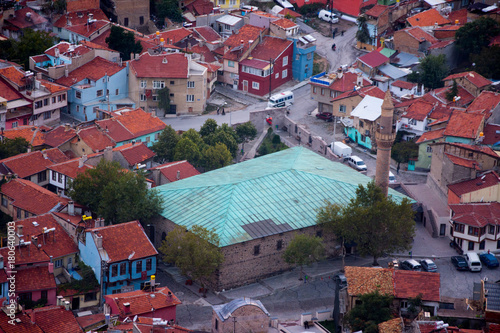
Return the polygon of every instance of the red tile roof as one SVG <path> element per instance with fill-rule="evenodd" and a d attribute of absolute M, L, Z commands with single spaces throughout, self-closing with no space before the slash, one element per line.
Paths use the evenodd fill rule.
<path fill-rule="evenodd" d="M 45 51 L 45 54 L 55 57 L 56 55 L 56 51 L 54 50 L 58 49 L 59 50 L 59 54 L 67 57 L 71 58 L 75 56 L 80 56 L 87 53 L 91 51 L 91 50 L 83 45 L 74 45 L 70 43 L 66 42 L 60 42 Z"/>
<path fill-rule="evenodd" d="M 496 107 L 500 104 L 500 93 L 493 92 L 489 91 L 482 91 L 473 101 L 467 108 L 467 112 L 479 112 L 484 114 L 488 114 Z"/>
<path fill-rule="evenodd" d="M 157 310 L 178 305 L 182 303 L 180 301 L 167 287 L 157 288 L 156 292 L 144 291 L 140 290 L 136 291 L 105 296 L 106 303 L 114 303 L 119 311 L 118 315 L 123 318 L 129 316 L 148 314 L 152 312 L 151 309 Z M 130 309 L 127 311 L 123 303 L 130 303 Z"/>
<path fill-rule="evenodd" d="M 481 88 L 492 84 L 492 82 L 481 75 L 473 71 L 468 71 L 470 72 L 464 72 L 450 75 L 442 80 L 443 81 L 447 81 L 459 78 L 464 78 L 471 82 L 474 85 L 479 88 Z"/>
<path fill-rule="evenodd" d="M 130 143 L 114 148 L 113 151 L 119 151 L 131 167 L 132 166 L 144 162 L 154 157 L 155 153 L 151 150 L 142 142 L 135 144 Z"/>
<path fill-rule="evenodd" d="M 52 149 L 47 149 L 43 151 L 43 152 L 47 154 L 48 159 L 52 161 L 54 163 L 60 163 L 68 160 L 69 159 L 62 151 L 57 148 L 50 148 Z"/>
<path fill-rule="evenodd" d="M 56 194 L 30 181 L 20 178 L 16 178 L 2 185 L 1 192 L 13 200 L 12 205 L 27 211 L 33 214 L 38 215 L 44 214 L 54 210 L 60 210 L 66 206 L 68 202 L 68 199 L 60 197 Z"/>
<path fill-rule="evenodd" d="M 481 171 L 481 170 L 477 164 L 477 161 L 460 157 L 452 155 L 445 153 L 445 154 L 453 164 L 467 168 L 472 169 L 479 171 Z"/>
<path fill-rule="evenodd" d="M 105 13 L 100 9 L 90 9 L 90 10 L 74 12 L 70 12 L 66 14 L 61 16 L 54 24 L 54 26 L 59 28 L 63 28 L 67 27 L 68 19 L 71 25 L 77 25 L 84 24 L 88 21 L 89 13 L 93 14 L 93 19 L 100 20 L 107 20 Z"/>
<path fill-rule="evenodd" d="M 401 30 L 404 31 L 417 40 L 417 41 L 422 42 L 426 41 L 432 44 L 438 43 L 439 41 L 438 39 L 423 30 L 422 28 L 418 27 L 411 27 Z"/>
<path fill-rule="evenodd" d="M 463 137 L 464 138 L 475 139 L 479 133 L 481 124 L 484 118 L 484 115 L 475 113 L 471 113 L 455 111 L 451 116 L 445 131 L 444 134 L 446 136 Z"/>
<path fill-rule="evenodd" d="M 386 295 L 394 295 L 393 275 L 394 269 L 363 267 L 345 266 L 345 273 L 348 283 L 348 294 L 355 296 L 363 295 L 377 291 L 381 294 Z"/>
<path fill-rule="evenodd" d="M 414 119 L 418 121 L 424 121 L 429 115 L 435 106 L 434 105 L 423 100 L 418 100 L 411 104 L 402 116 L 402 118 L 405 118 Z"/>
<path fill-rule="evenodd" d="M 365 15 L 375 17 L 373 18 L 378 18 L 383 12 L 389 8 L 389 6 L 376 4 L 375 6 L 365 12 Z"/>
<path fill-rule="evenodd" d="M 377 4 L 377 0 L 336 0 L 332 3 L 332 7 L 340 12 L 356 18 L 360 13 L 362 8 Z"/>
<path fill-rule="evenodd" d="M 35 264 L 46 263 L 50 262 L 50 258 L 43 250 L 38 249 L 33 243 L 27 246 L 22 246 L 21 251 L 17 245 L 15 249 L 16 255 L 15 264 L 18 265 Z M 8 263 L 8 256 L 9 248 L 5 247 L 0 249 L 0 253 L 4 259 L 4 267 L 7 267 Z"/>
<path fill-rule="evenodd" d="M 479 203 L 459 204 L 455 204 L 449 205 L 450 210 L 452 211 L 453 215 L 451 219 L 455 222 L 461 223 L 476 227 L 483 227 L 490 224 L 493 225 L 499 225 L 500 219 L 500 203 L 496 202 L 491 203 Z"/>
<path fill-rule="evenodd" d="M 105 133 L 101 130 L 94 126 L 86 128 L 82 129 L 77 132 L 77 136 L 83 141 L 91 148 L 93 152 L 101 151 L 110 146 L 113 147 L 117 144 Z M 104 125 L 103 129 L 105 130 L 106 128 Z"/>
<path fill-rule="evenodd" d="M 104 313 L 97 313 L 99 314 L 94 314 L 80 317 L 76 317 L 76 320 L 80 326 L 84 329 L 88 329 L 92 327 L 94 325 L 102 322 L 104 325 L 105 317 Z"/>
<path fill-rule="evenodd" d="M 454 43 L 454 40 L 445 40 L 447 41 L 443 41 L 437 42 L 432 45 L 428 48 L 428 50 L 437 49 L 443 48 L 448 46 Z"/>
<path fill-rule="evenodd" d="M 86 23 L 78 25 L 66 26 L 66 29 L 72 32 L 81 36 L 88 37 L 89 37 L 93 34 L 106 26 L 110 25 L 111 24 L 107 19 L 105 20 L 98 20 L 91 24 L 90 26 Z"/>
<path fill-rule="evenodd" d="M 465 106 L 471 103 L 475 98 L 474 96 L 461 86 L 457 84 L 458 91 L 457 96 L 459 96 L 460 100 L 456 102 L 448 101 L 446 97 L 447 93 L 453 88 L 451 87 L 452 86 L 439 88 L 434 90 L 434 94 L 444 103 L 451 104 L 449 105 Z"/>
<path fill-rule="evenodd" d="M 348 91 L 341 94 L 336 97 L 337 98 L 332 99 L 332 102 L 346 98 L 349 98 L 355 96 L 359 96 L 362 98 L 366 96 L 370 96 L 375 97 L 382 99 L 385 97 L 385 93 L 377 87 L 375 86 L 367 86 L 360 89 L 358 89 L 354 91 Z"/>
<path fill-rule="evenodd" d="M 81 39 L 80 44 L 90 49 L 100 49 L 108 51 L 115 51 L 109 48 L 110 47 L 105 46 L 92 42 L 84 40 L 82 40 Z"/>
<path fill-rule="evenodd" d="M 32 28 L 38 25 L 44 24 L 48 22 L 44 17 L 38 14 L 29 7 L 26 7 L 15 11 L 15 17 L 6 19 L 6 21 L 15 26 L 21 29 L 29 28 L 30 27 Z M 28 18 L 29 15 L 29 20 Z"/>
<path fill-rule="evenodd" d="M 134 260 L 147 257 L 154 256 L 158 254 L 156 250 L 145 233 L 139 221 L 134 221 L 125 223 L 103 227 L 90 229 L 86 229 L 89 232 L 103 236 L 103 247 L 109 257 L 109 263 L 127 260 L 131 257 Z"/>
<path fill-rule="evenodd" d="M 216 64 L 212 64 L 201 62 L 199 62 L 197 63 L 207 68 L 208 70 L 208 72 L 215 72 L 221 68 L 222 66 L 223 65 Z"/>
<path fill-rule="evenodd" d="M 45 134 L 45 144 L 46 144 L 52 147 L 58 147 L 63 144 L 67 142 L 76 136 L 76 131 L 72 128 L 66 128 L 66 126 L 62 125 L 61 125 L 46 133 Z"/>
<path fill-rule="evenodd" d="M 181 161 L 172 162 L 157 166 L 150 169 L 159 169 L 163 176 L 167 178 L 171 182 L 178 180 L 177 175 L 178 171 L 180 179 L 183 179 L 200 174 L 200 172 L 193 167 L 190 163 L 185 160 Z"/>
<path fill-rule="evenodd" d="M 275 25 L 284 29 L 292 28 L 294 27 L 298 27 L 298 25 L 292 21 L 288 19 L 284 18 L 282 18 L 275 21 L 271 22 L 271 24 Z"/>
<path fill-rule="evenodd" d="M 130 138 L 135 138 L 152 133 L 163 130 L 166 126 L 164 122 L 148 113 L 140 108 L 131 111 L 123 112 L 119 115 L 115 112 L 113 118 L 107 119 L 120 124 L 133 136 Z M 109 136 L 113 138 L 117 142 L 124 141 L 117 138 L 115 139 L 114 127 L 109 127 L 109 122 L 104 123 L 104 119 L 103 121 L 96 122 L 101 129 L 108 125 L 109 133 L 108 131 Z"/>
<path fill-rule="evenodd" d="M 407 19 L 408 23 L 412 26 L 418 26 L 422 27 L 433 26 L 437 23 L 438 26 L 449 24 L 451 21 L 443 17 L 436 9 L 433 8 L 426 11 L 421 12 L 412 16 Z"/>
<path fill-rule="evenodd" d="M 398 317 L 378 324 L 379 333 L 402 333 L 403 331 L 403 325 L 404 327 L 403 321 L 401 317 Z"/>
<path fill-rule="evenodd" d="M 202 38 L 206 41 L 209 42 L 216 42 L 221 40 L 222 38 L 221 37 L 215 30 L 208 26 L 203 26 L 199 27 L 194 27 L 193 30 Z"/>
<path fill-rule="evenodd" d="M 183 53 L 175 53 L 159 55 L 151 55 L 145 51 L 138 60 L 132 60 L 130 63 L 130 69 L 134 72 L 135 76 L 142 78 L 188 78 L 188 60 Z"/>
<path fill-rule="evenodd" d="M 17 100 L 24 99 L 22 95 L 15 89 L 12 87 L 2 79 L 0 79 L 0 97 L 5 98 L 8 102 L 11 101 Z"/>
<path fill-rule="evenodd" d="M 293 46 L 293 42 L 285 39 L 274 37 L 267 36 L 263 38 L 262 42 L 258 45 L 252 50 L 251 55 L 254 59 L 258 59 L 262 60 L 269 61 L 269 59 L 276 59 L 284 52 L 289 48 Z"/>
<path fill-rule="evenodd" d="M 126 68 L 125 66 L 121 66 L 117 64 L 100 57 L 97 57 L 92 60 L 84 65 L 81 66 L 69 73 L 68 77 L 62 77 L 55 82 L 69 87 L 87 78 L 93 81 L 97 81 L 106 75 L 111 76 L 122 70 Z"/>
<path fill-rule="evenodd" d="M 294 11 L 287 8 L 284 8 L 277 14 L 285 16 L 288 15 L 289 15 L 296 18 L 301 17 L 302 15 Z"/>
<path fill-rule="evenodd" d="M 49 156 L 47 153 L 47 158 L 44 158 L 43 154 L 48 152 L 46 149 L 43 153 L 40 151 L 33 151 L 35 152 L 21 154 L 1 160 L 0 159 L 0 163 L 2 163 L 10 169 L 12 173 L 17 174 L 19 178 L 24 178 L 45 170 L 47 166 L 54 164 L 54 161 L 49 160 Z M 62 152 L 60 153 L 67 159 Z"/>
<path fill-rule="evenodd" d="M 35 126 L 19 126 L 19 127 L 11 129 L 4 130 L 3 136 L 8 139 L 23 138 L 30 143 L 34 147 L 40 146 L 45 144 L 45 134 L 40 129 Z"/>
<path fill-rule="evenodd" d="M 464 194 L 473 192 L 489 187 L 498 185 L 500 182 L 500 178 L 498 174 L 494 171 L 488 171 L 483 175 L 474 179 L 468 180 L 453 184 L 448 184 L 448 189 L 459 197 Z"/>
<path fill-rule="evenodd" d="M 332 83 L 329 87 L 329 89 L 342 92 L 353 91 L 357 83 L 357 79 L 358 75 L 354 73 L 350 72 L 347 72 L 343 74 L 341 78 L 338 78 L 334 81 Z M 363 86 L 368 86 L 372 84 L 364 78 L 362 78 L 363 82 Z"/>
<path fill-rule="evenodd" d="M 4 311 L 0 311 L 0 331 L 7 333 L 44 333 L 36 324 L 32 323 L 30 318 L 25 314 L 20 313 L 16 314 L 16 319 L 21 320 L 14 325 L 8 322 L 12 319 L 6 315 Z"/>
<path fill-rule="evenodd" d="M 43 54 L 44 55 L 39 55 L 33 56 L 31 57 L 35 63 L 41 63 L 46 61 L 50 61 L 50 59 L 47 55 Z"/>
<path fill-rule="evenodd" d="M 493 37 L 490 42 L 489 46 L 498 45 L 500 45 L 500 35 L 496 35 L 498 36 Z"/>
<path fill-rule="evenodd" d="M 97 125 L 101 130 L 106 131 L 106 135 L 114 142 L 120 142 L 130 140 L 134 138 L 133 134 L 114 118 L 110 118 L 96 122 Z M 117 144 L 113 144 L 114 147 Z"/>
<path fill-rule="evenodd" d="M 26 85 L 26 83 L 25 76 L 26 76 L 25 72 L 13 66 L 10 67 L 0 68 L 0 76 L 1 76 L 17 85 L 18 86 L 22 86 Z"/>
<path fill-rule="evenodd" d="M 372 68 L 375 68 L 379 66 L 388 62 L 389 60 L 390 59 L 383 55 L 379 52 L 375 50 L 358 58 L 358 60 L 359 60 L 367 65 Z"/>
<path fill-rule="evenodd" d="M 39 266 L 37 267 L 31 267 L 19 269 L 16 274 L 16 293 L 41 290 L 54 289 L 56 288 L 56 284 L 55 279 L 53 273 L 49 273 L 48 266 Z"/>
<path fill-rule="evenodd" d="M 483 139 L 482 144 L 487 145 L 498 145 L 500 141 L 500 125 L 492 124 L 486 124 L 484 129 L 483 132 L 484 136 Z"/>
<path fill-rule="evenodd" d="M 422 134 L 420 137 L 416 142 L 418 144 L 428 141 L 435 140 L 442 138 L 443 138 L 443 135 L 444 129 L 439 129 L 437 130 L 429 131 Z"/>
<path fill-rule="evenodd" d="M 237 60 L 239 56 L 248 50 L 250 40 L 255 40 L 260 37 L 258 35 L 266 29 L 259 27 L 254 26 L 247 24 L 240 28 L 237 34 L 234 34 L 224 41 L 223 45 L 229 47 L 229 51 L 224 54 L 224 59 Z M 243 45 L 243 49 L 240 51 L 231 52 L 232 48 Z M 240 42 L 243 41 L 243 43 Z"/>
<path fill-rule="evenodd" d="M 467 15 L 468 13 L 467 8 L 461 8 L 463 9 L 451 11 L 448 16 L 448 18 L 452 24 L 455 24 L 455 26 L 459 27 L 466 24 L 467 22 Z M 458 20 L 458 25 L 456 25 L 456 20 Z"/>
<path fill-rule="evenodd" d="M 453 109 L 448 106 L 449 105 L 441 104 L 437 104 L 434 109 L 429 116 L 430 119 L 442 119 L 447 117 L 449 119 L 450 115 L 451 116 Z"/>
<path fill-rule="evenodd" d="M 500 156 L 488 146 L 484 146 L 467 144 L 454 142 L 450 142 L 446 144 L 453 146 L 463 148 L 468 150 L 477 152 L 483 154 L 489 155 L 490 157 L 499 158 L 500 158 Z"/>
<path fill-rule="evenodd" d="M 421 294 L 422 294 L 422 300 L 438 302 L 440 301 L 440 274 L 438 273 L 423 272 L 400 270 L 395 270 L 394 281 L 395 297 L 403 299 L 414 298 Z"/>
<path fill-rule="evenodd" d="M 160 32 L 159 38 L 164 38 L 165 43 L 168 44 L 174 44 L 180 41 L 193 34 L 193 32 L 186 28 L 182 27 L 183 28 L 177 28 Z M 147 37 L 152 38 L 156 37 L 156 34 L 152 34 Z M 167 42 L 170 41 L 170 43 Z"/>
<path fill-rule="evenodd" d="M 400 80 L 396 80 L 391 84 L 392 86 L 401 88 L 405 89 L 410 90 L 416 86 L 417 84 L 418 83 L 413 83 L 405 81 Z"/>
<path fill-rule="evenodd" d="M 33 318 L 33 311 L 35 315 L 35 321 L 38 326 L 46 333 L 59 333 L 63 332 L 68 333 L 83 333 L 83 331 L 79 325 L 73 313 L 69 310 L 65 310 L 63 306 L 45 306 L 47 307 L 37 308 L 33 309 L 29 314 Z"/>
<path fill-rule="evenodd" d="M 217 61 L 217 59 L 215 56 L 206 45 L 201 46 L 200 44 L 196 44 L 198 45 L 194 45 L 190 48 L 187 50 L 189 51 L 199 55 L 203 56 L 204 61 L 209 62 L 209 63 Z"/>
<path fill-rule="evenodd" d="M 66 87 L 55 83 L 50 82 L 46 80 L 42 79 L 43 80 L 38 80 L 40 81 L 42 86 L 46 88 L 51 94 L 56 94 L 63 91 L 67 91 L 70 89 Z"/>
<path fill-rule="evenodd" d="M 82 167 L 79 167 L 79 158 L 77 159 L 68 161 L 50 166 L 47 168 L 49 169 L 65 175 L 66 176 L 71 178 L 74 179 L 76 178 L 78 174 L 83 173 L 87 170 L 92 168 L 92 166 L 90 165 L 85 164 L 84 163 Z"/>

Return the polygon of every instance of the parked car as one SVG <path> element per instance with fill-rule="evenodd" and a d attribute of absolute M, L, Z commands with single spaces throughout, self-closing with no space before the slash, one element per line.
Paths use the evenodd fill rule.
<path fill-rule="evenodd" d="M 357 156 L 353 155 L 351 155 L 351 156 L 347 158 L 347 162 L 350 166 L 359 171 L 366 171 L 367 169 L 367 167 L 363 160 Z"/>
<path fill-rule="evenodd" d="M 419 263 L 414 259 L 408 259 L 403 261 L 402 261 L 399 266 L 401 269 L 406 270 L 418 271 L 422 271 L 422 267 L 420 263 Z"/>
<path fill-rule="evenodd" d="M 458 271 L 466 271 L 469 269 L 468 266 L 467 262 L 464 257 L 460 256 L 454 256 L 450 258 L 452 263 Z"/>
<path fill-rule="evenodd" d="M 317 113 L 316 116 L 318 118 L 324 120 L 328 122 L 332 122 L 333 120 L 333 115 L 332 113 L 324 112 L 319 112 L 321 113 Z"/>
<path fill-rule="evenodd" d="M 347 280 L 344 274 L 340 273 L 337 273 L 334 277 L 333 281 L 334 279 L 335 283 L 338 279 L 339 283 L 339 285 L 341 289 L 345 287 L 347 287 Z"/>
<path fill-rule="evenodd" d="M 428 259 L 423 259 L 425 260 L 421 260 L 420 263 L 424 271 L 429 272 L 437 272 L 437 266 L 432 260 Z"/>
<path fill-rule="evenodd" d="M 489 268 L 494 268 L 499 267 L 499 262 L 495 256 L 493 254 L 484 252 L 486 253 L 480 253 L 479 257 L 482 263 L 488 267 Z"/>

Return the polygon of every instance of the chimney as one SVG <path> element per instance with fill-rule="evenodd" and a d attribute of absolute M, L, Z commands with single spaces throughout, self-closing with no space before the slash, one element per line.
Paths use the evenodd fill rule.
<path fill-rule="evenodd" d="M 57 301 L 56 305 L 58 306 L 62 305 L 63 296 L 59 295 L 57 297 Z"/>
<path fill-rule="evenodd" d="M 42 154 L 44 159 L 48 159 L 47 153 L 44 151 L 42 151 Z"/>
<path fill-rule="evenodd" d="M 112 148 L 113 147 L 109 146 L 105 148 L 104 153 L 104 158 L 106 161 L 110 161 L 110 163 L 113 159 L 113 153 Z"/>
<path fill-rule="evenodd" d="M 18 224 L 17 227 L 17 233 L 19 238 L 23 237 L 24 236 L 23 233 L 23 225 Z"/>
<path fill-rule="evenodd" d="M 31 147 L 28 147 L 27 149 L 27 153 L 31 153 Z"/>
<path fill-rule="evenodd" d="M 67 123 L 63 126 L 65 127 L 65 131 L 69 131 L 71 128 L 69 123 Z"/>
<path fill-rule="evenodd" d="M 79 158 L 78 163 L 78 168 L 82 168 L 86 159 L 85 160 L 83 155 L 82 157 Z"/>
<path fill-rule="evenodd" d="M 69 311 L 70 309 L 70 302 L 69 301 L 65 301 L 64 304 L 65 309 Z"/>
<path fill-rule="evenodd" d="M 177 170 L 176 179 L 179 180 L 181 179 L 180 174 L 180 170 Z"/>
<path fill-rule="evenodd" d="M 95 234 L 96 238 L 95 237 L 96 246 L 98 250 L 102 250 L 103 248 L 102 240 L 102 236 L 98 234 Z"/>
<path fill-rule="evenodd" d="M 74 203 L 73 201 L 69 201 L 68 204 L 68 213 L 70 216 L 74 216 L 75 214 L 75 210 Z"/>
<path fill-rule="evenodd" d="M 53 274 L 54 266 L 54 265 L 51 261 L 48 265 L 48 272 L 52 274 Z"/>
<path fill-rule="evenodd" d="M 127 314 L 131 312 L 130 309 L 130 303 L 128 302 L 124 303 L 123 304 L 125 309 L 123 310 L 125 310 L 125 314 Z"/>
<path fill-rule="evenodd" d="M 64 71 L 64 76 L 67 77 L 69 76 L 69 70 L 66 68 Z"/>
<path fill-rule="evenodd" d="M 31 323 L 34 324 L 36 324 L 36 315 L 35 315 L 36 313 L 34 308 L 31 313 L 30 320 L 31 318 Z"/>

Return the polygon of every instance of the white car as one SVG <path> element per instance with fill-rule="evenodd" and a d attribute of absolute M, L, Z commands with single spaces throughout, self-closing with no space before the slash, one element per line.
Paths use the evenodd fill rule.
<path fill-rule="evenodd" d="M 363 160 L 357 156 L 353 155 L 349 157 L 348 157 L 347 161 L 350 166 L 359 171 L 366 171 L 367 169 L 367 167 Z"/>
<path fill-rule="evenodd" d="M 396 179 L 395 175 L 391 172 L 389 172 L 389 183 L 396 183 Z"/>

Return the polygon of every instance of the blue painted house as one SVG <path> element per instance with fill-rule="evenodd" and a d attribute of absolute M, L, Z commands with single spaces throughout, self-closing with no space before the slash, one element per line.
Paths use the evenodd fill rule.
<path fill-rule="evenodd" d="M 135 103 L 128 97 L 128 64 L 123 66 L 100 57 L 96 57 L 91 61 L 60 78 L 56 82 L 71 88 L 68 94 L 68 99 L 69 105 L 64 112 L 68 114 L 72 117 L 80 121 L 89 121 L 98 119 L 101 114 L 97 109 L 112 111 L 124 107 L 134 107 Z"/>
<path fill-rule="evenodd" d="M 146 235 L 138 220 L 120 224 L 83 230 L 78 236 L 78 245 L 80 252 L 80 258 L 95 271 L 97 280 L 103 284 L 103 295 L 139 290 L 143 288 L 145 282 L 149 281 L 151 276 L 156 274 L 157 261 L 156 258 L 158 253 Z"/>

